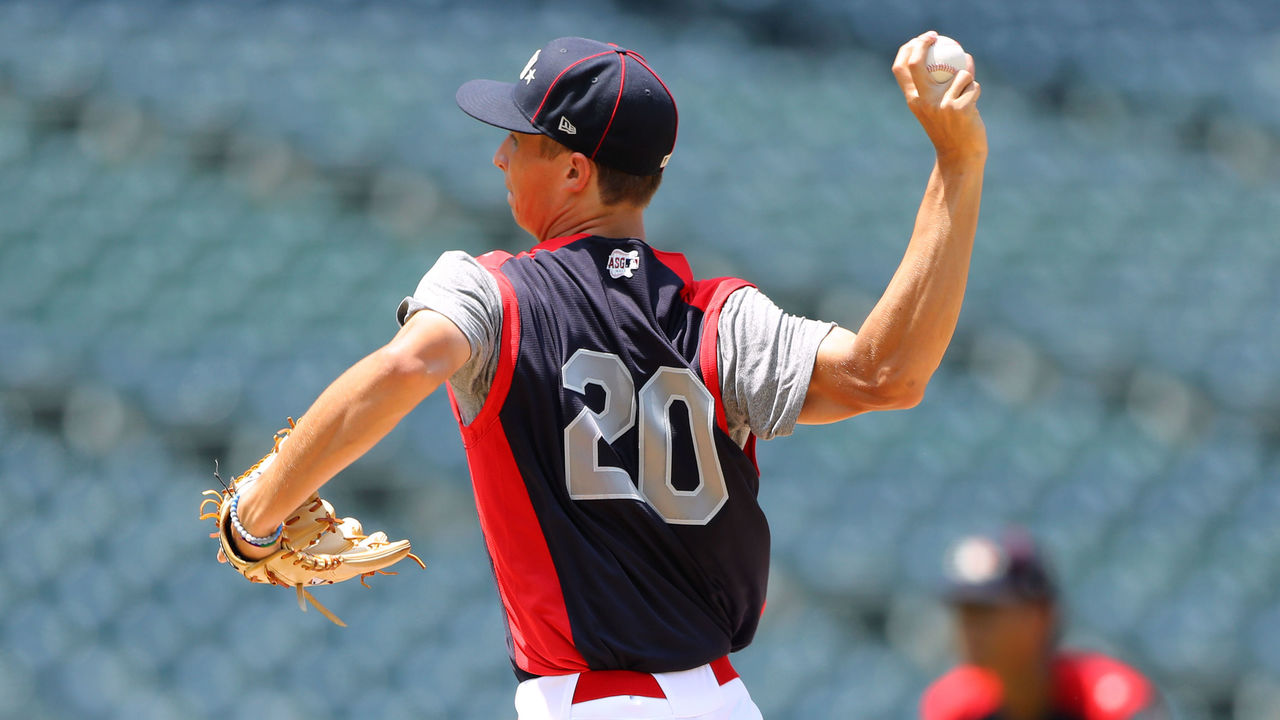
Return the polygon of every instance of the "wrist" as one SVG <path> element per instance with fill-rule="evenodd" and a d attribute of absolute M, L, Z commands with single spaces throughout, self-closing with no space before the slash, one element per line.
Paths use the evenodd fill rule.
<path fill-rule="evenodd" d="M 230 550 L 240 561 L 254 562 L 270 556 L 281 548 L 280 539 L 268 546 L 263 547 L 252 544 L 243 537 L 229 516 L 222 530 L 230 545 Z"/>
<path fill-rule="evenodd" d="M 281 548 L 279 541 L 268 547 L 261 547 L 253 545 L 245 541 L 233 528 L 230 533 L 235 551 L 238 556 L 244 560 L 249 561 L 254 561 L 263 559 L 271 555 Z"/>
<path fill-rule="evenodd" d="M 985 165 L 988 153 L 987 148 L 983 146 L 963 149 L 941 150 L 936 150 L 936 161 L 940 170 L 947 171 L 968 171 L 982 169 Z"/>
<path fill-rule="evenodd" d="M 247 559 L 257 559 L 268 556 L 278 548 L 283 534 L 283 524 L 278 524 L 273 528 L 264 531 L 254 526 L 247 526 L 241 516 L 241 502 L 243 493 L 238 491 L 232 498 L 229 511 L 230 533 L 237 553 Z"/>
<path fill-rule="evenodd" d="M 258 484 L 256 480 L 237 489 L 236 498 L 237 503 L 234 515 L 239 519 L 242 528 L 247 534 L 261 538 L 272 535 L 279 528 L 279 523 L 273 523 L 264 514 L 265 509 L 259 501 Z"/>

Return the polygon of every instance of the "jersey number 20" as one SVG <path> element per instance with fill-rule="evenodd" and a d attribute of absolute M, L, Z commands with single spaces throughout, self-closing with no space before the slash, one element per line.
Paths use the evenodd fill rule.
<path fill-rule="evenodd" d="M 714 398 L 689 368 L 661 367 L 636 394 L 634 382 L 620 358 L 613 354 L 579 349 L 562 368 L 562 386 L 583 395 L 590 384 L 603 388 L 605 399 L 601 413 L 585 406 L 564 430 L 566 481 L 570 497 L 576 500 L 629 499 L 647 502 L 669 524 L 706 525 L 718 512 L 729 496 L 713 439 Z M 694 490 L 679 490 L 672 483 L 673 446 L 670 418 L 672 406 L 679 399 L 689 414 L 698 483 Z M 636 425 L 639 418 L 639 487 L 622 468 L 599 464 L 598 440 L 611 444 Z"/>

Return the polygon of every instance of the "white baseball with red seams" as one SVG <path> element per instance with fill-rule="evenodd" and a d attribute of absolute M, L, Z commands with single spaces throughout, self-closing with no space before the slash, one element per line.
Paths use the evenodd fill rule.
<path fill-rule="evenodd" d="M 934 82 L 938 84 L 949 84 L 956 74 L 967 65 L 966 53 L 958 42 L 946 36 L 939 36 L 934 44 L 928 48 L 926 56 L 926 69 Z"/>

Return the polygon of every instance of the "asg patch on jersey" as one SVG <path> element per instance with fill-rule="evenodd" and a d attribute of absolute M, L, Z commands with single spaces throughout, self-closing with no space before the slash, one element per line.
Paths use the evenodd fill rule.
<path fill-rule="evenodd" d="M 638 251 L 625 252 L 619 249 L 614 249 L 607 260 L 606 265 L 611 277 L 616 279 L 624 276 L 628 278 L 633 277 L 633 271 L 638 269 L 640 264 Z"/>

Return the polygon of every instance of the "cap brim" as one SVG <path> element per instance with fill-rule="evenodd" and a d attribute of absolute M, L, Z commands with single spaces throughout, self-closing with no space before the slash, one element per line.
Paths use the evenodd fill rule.
<path fill-rule="evenodd" d="M 953 605 L 1013 605 L 1025 601 L 1006 589 L 993 587 L 967 586 L 949 588 L 943 595 L 946 602 Z"/>
<path fill-rule="evenodd" d="M 943 592 L 943 599 L 950 604 L 957 605 L 969 604 L 976 605 L 1003 606 L 1039 602 L 1053 602 L 1053 596 L 1048 594 L 1021 592 L 1005 583 L 996 583 L 983 584 L 953 584 Z"/>
<path fill-rule="evenodd" d="M 524 133 L 535 134 L 540 132 L 521 112 L 516 105 L 513 95 L 514 84 L 481 79 L 464 83 L 456 92 L 456 101 L 460 108 L 470 116 L 485 123 L 507 130 Z"/>

